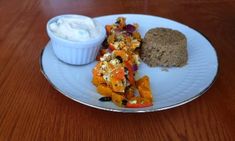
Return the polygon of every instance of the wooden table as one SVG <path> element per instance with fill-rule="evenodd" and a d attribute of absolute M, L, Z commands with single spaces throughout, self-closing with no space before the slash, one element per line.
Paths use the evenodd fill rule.
<path fill-rule="evenodd" d="M 23 140 L 37 141 L 88 140 L 120 140 L 141 140 L 186 141 L 201 140 L 222 141 L 235 140 L 235 59 L 235 0 L 176 0 L 145 0 L 127 1 L 121 0 L 117 1 L 105 0 L 26 0 L 22 1 L 18 0 L 1 0 L 0 3 L 0 141 Z M 203 95 L 197 99 L 185 105 L 168 110 L 157 112 L 142 114 L 128 114 L 108 112 L 91 108 L 75 102 L 67 98 L 54 89 L 48 82 L 40 72 L 39 59 L 41 51 L 47 43 L 49 39 L 46 33 L 45 26 L 47 21 L 54 16 L 67 13 L 73 13 L 87 15 L 93 17 L 112 14 L 123 13 L 138 13 L 155 15 L 172 19 L 188 25 L 202 32 L 210 39 L 217 51 L 219 59 L 220 66 L 218 78 L 212 87 Z"/>

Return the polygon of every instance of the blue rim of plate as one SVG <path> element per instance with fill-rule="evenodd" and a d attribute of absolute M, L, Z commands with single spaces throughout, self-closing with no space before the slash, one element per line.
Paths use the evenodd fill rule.
<path fill-rule="evenodd" d="M 54 85 L 45 72 L 42 64 L 42 60 L 44 52 L 44 51 L 46 47 L 43 48 L 40 55 L 39 60 L 40 70 L 41 72 L 53 88 L 55 89 L 65 96 L 77 102 L 87 106 L 102 110 L 115 112 L 126 113 L 142 113 L 160 111 L 175 108 L 190 102 L 204 94 L 207 90 L 209 90 L 214 83 L 218 76 L 219 70 L 219 61 L 218 57 L 217 52 L 212 43 L 207 36 L 198 30 L 182 23 L 166 18 L 161 17 L 159 18 L 165 19 L 176 22 L 177 23 L 182 24 L 196 31 L 197 32 L 209 42 L 214 50 L 217 60 L 217 64 L 216 73 L 213 79 L 209 85 L 195 96 L 181 102 L 167 106 L 159 108 L 151 109 L 144 109 L 140 108 L 137 110 L 133 111 L 129 109 L 129 110 L 118 109 L 114 109 L 98 106 L 90 104 L 74 98 L 68 95 L 62 91 L 57 87 Z M 94 18 L 99 18 L 108 16 L 129 15 L 129 14 L 116 14 L 112 15 L 107 15 L 96 17 Z M 158 16 L 141 14 L 131 14 L 132 15 L 140 15 L 147 16 L 160 17 Z"/>

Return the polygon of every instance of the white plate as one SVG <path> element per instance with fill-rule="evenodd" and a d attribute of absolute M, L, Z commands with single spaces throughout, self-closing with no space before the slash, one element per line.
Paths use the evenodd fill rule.
<path fill-rule="evenodd" d="M 142 63 L 139 68 L 139 72 L 140 76 L 147 75 L 150 77 L 152 91 L 154 99 L 154 106 L 145 108 L 122 108 L 118 107 L 111 102 L 101 102 L 98 100 L 101 96 L 96 91 L 96 87 L 91 83 L 92 77 L 92 69 L 97 62 L 82 66 L 74 66 L 66 64 L 58 60 L 54 54 L 50 42 L 46 46 L 42 52 L 40 60 L 42 72 L 51 84 L 59 91 L 66 96 L 80 103 L 99 109 L 118 112 L 144 112 L 157 111 L 172 108 L 189 102 L 203 94 L 212 84 L 218 71 L 218 64 L 216 52 L 210 42 L 201 34 L 195 30 L 187 26 L 171 20 L 155 16 L 131 14 L 125 14 L 121 15 L 113 15 L 94 18 L 103 25 L 114 23 L 116 18 L 122 16 L 127 17 L 127 23 L 139 23 L 139 30 L 142 36 L 151 28 L 156 27 L 165 27 L 178 30 L 185 34 L 187 38 L 188 52 L 189 57 L 187 65 L 181 68 L 171 68 L 164 72 L 160 67 L 151 68 Z"/>

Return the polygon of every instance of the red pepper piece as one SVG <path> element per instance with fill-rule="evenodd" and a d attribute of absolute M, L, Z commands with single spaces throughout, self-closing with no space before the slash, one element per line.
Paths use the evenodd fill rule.
<path fill-rule="evenodd" d="M 96 61 L 100 61 L 101 55 L 99 53 L 96 57 Z"/>
<path fill-rule="evenodd" d="M 135 86 L 135 82 L 133 69 L 131 64 L 127 61 L 125 63 L 126 68 L 127 66 L 128 72 L 128 78 L 130 82 L 131 85 Z"/>
<path fill-rule="evenodd" d="M 140 108 L 149 107 L 153 105 L 152 103 L 148 103 L 140 104 L 141 103 L 132 104 L 128 102 L 126 106 L 128 108 Z"/>
<path fill-rule="evenodd" d="M 111 51 L 111 52 L 116 49 L 114 47 L 112 44 L 109 44 L 109 48 Z"/>

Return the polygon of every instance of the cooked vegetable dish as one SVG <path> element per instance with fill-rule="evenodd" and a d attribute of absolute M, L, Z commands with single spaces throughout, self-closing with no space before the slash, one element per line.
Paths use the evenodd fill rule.
<path fill-rule="evenodd" d="M 117 106 L 131 108 L 139 108 L 151 106 L 153 100 L 150 86 L 150 82 L 148 76 L 144 76 L 138 80 L 135 80 L 135 75 L 138 70 L 138 66 L 140 65 L 139 50 L 141 43 L 141 34 L 137 31 L 138 27 L 138 24 L 126 24 L 126 19 L 123 17 L 119 17 L 114 24 L 108 25 L 105 26 L 107 37 L 103 44 L 99 54 L 97 57 L 98 62 L 93 71 L 93 78 L 92 82 L 97 88 L 97 92 L 104 96 L 100 98 L 100 101 L 113 101 Z M 139 95 L 135 94 L 135 89 L 138 89 Z"/>

